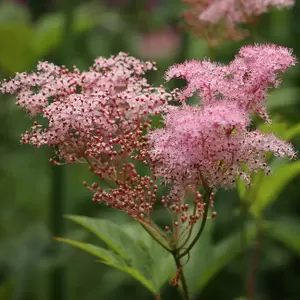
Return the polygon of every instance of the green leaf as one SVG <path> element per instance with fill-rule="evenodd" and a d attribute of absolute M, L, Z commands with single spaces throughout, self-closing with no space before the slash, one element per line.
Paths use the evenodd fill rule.
<path fill-rule="evenodd" d="M 157 292 L 150 281 L 143 276 L 139 271 L 127 265 L 127 263 L 122 257 L 117 254 L 113 252 L 97 246 L 91 244 L 79 242 L 74 240 L 61 238 L 57 238 L 56 240 L 69 244 L 93 255 L 101 259 L 100 262 L 107 265 L 115 268 L 127 273 L 145 286 L 149 290 L 154 294 L 157 294 Z"/>
<path fill-rule="evenodd" d="M 290 125 L 284 122 L 272 122 L 272 124 L 268 124 L 264 123 L 259 126 L 259 129 L 263 132 L 269 133 L 273 133 L 278 136 L 285 140 L 290 141 L 299 135 L 300 137 L 300 125 L 299 123 L 295 125 L 289 126 Z"/>
<path fill-rule="evenodd" d="M 36 52 L 41 57 L 45 55 L 50 51 L 54 49 L 58 46 L 62 39 L 63 33 L 63 27 L 64 23 L 62 14 L 47 14 L 39 19 L 37 23 L 33 26 L 34 43 L 34 47 Z"/>
<path fill-rule="evenodd" d="M 123 227 L 125 231 L 135 239 L 138 246 L 143 248 L 144 250 L 148 249 L 149 258 L 153 261 L 152 268 L 149 272 L 151 273 L 151 277 L 154 285 L 158 290 L 167 280 L 169 280 L 173 274 L 175 274 L 176 270 L 175 263 L 174 263 L 172 255 L 163 248 L 138 224 L 133 223 Z"/>
<path fill-rule="evenodd" d="M 300 92 L 299 88 L 284 88 L 280 89 L 277 89 L 273 91 L 272 92 L 269 96 L 268 99 L 268 105 L 270 109 L 274 109 L 281 108 L 288 105 L 293 105 L 297 103 L 298 103 L 299 97 L 299 92 Z"/>
<path fill-rule="evenodd" d="M 32 44 L 32 30 L 30 26 L 23 25 L 19 24 L 0 24 L 0 39 L 6 42 L 2 42 L 0 49 L 0 65 L 4 70 L 10 74 L 17 72 L 23 71 L 31 66 L 35 62 L 36 58 Z"/>
<path fill-rule="evenodd" d="M 115 253 L 109 250 L 96 246 L 92 244 L 80 242 L 71 239 L 63 238 L 55 238 L 55 240 L 66 243 L 80 249 L 93 255 L 101 259 L 101 262 L 105 262 L 108 263 L 108 262 L 122 266 L 126 266 L 126 263 L 124 259 L 123 259 Z"/>
<path fill-rule="evenodd" d="M 121 256 L 128 259 L 128 251 L 132 246 L 134 244 L 134 240 L 129 237 L 121 228 L 121 226 L 115 224 L 107 220 L 99 219 L 92 218 L 83 216 L 73 216 L 69 215 L 67 218 L 80 225 L 97 236 L 108 245 L 108 247 Z"/>
<path fill-rule="evenodd" d="M 244 200 L 247 192 L 247 190 L 245 182 L 239 178 L 236 179 L 236 184 L 237 190 L 240 200 Z"/>
<path fill-rule="evenodd" d="M 297 124 L 289 128 L 286 132 L 284 136 L 284 139 L 289 141 L 298 136 L 300 136 L 300 123 Z"/>
<path fill-rule="evenodd" d="M 201 271 L 200 278 L 197 284 L 197 288 L 201 290 L 205 287 L 216 274 L 221 270 L 242 251 L 241 246 L 241 241 L 240 232 L 225 239 L 217 244 L 214 248 L 210 255 L 205 256 L 206 263 L 206 267 Z M 254 226 L 250 225 L 252 226 L 248 226 L 246 235 L 247 237 L 247 246 L 253 242 L 255 237 L 255 231 Z"/>
<path fill-rule="evenodd" d="M 292 219 L 286 219 L 284 220 L 280 220 L 272 222 L 265 222 L 264 231 L 265 233 L 274 239 L 275 239 L 283 244 L 288 248 L 293 251 L 298 255 L 300 256 L 300 238 L 299 240 L 300 232 L 300 223 L 298 220 Z"/>
<path fill-rule="evenodd" d="M 161 287 L 170 277 L 175 271 L 174 264 L 171 256 L 168 252 L 149 236 L 143 228 L 134 224 L 119 226 L 107 220 L 97 219 L 81 216 L 67 216 L 67 218 L 82 226 L 86 229 L 94 234 L 107 244 L 110 250 L 106 250 L 106 254 L 110 252 L 121 258 L 126 265 L 122 264 L 123 271 L 126 272 L 149 288 L 149 283 L 151 283 L 151 291 L 158 293 Z M 98 249 L 89 246 L 88 250 L 81 245 L 83 244 L 72 244 L 74 246 L 80 245 L 81 249 L 95 255 L 94 251 Z M 117 267 L 110 262 L 103 260 L 102 263 Z"/>
<path fill-rule="evenodd" d="M 34 46 L 35 50 L 39 57 L 41 57 L 47 54 L 58 46 L 62 40 L 63 36 L 64 24 L 64 15 L 61 13 L 52 13 L 44 16 L 36 23 L 33 29 L 34 39 L 33 38 Z M 84 32 L 88 30 L 93 27 L 96 23 L 95 16 L 91 17 L 90 9 L 88 11 L 86 6 L 79 6 L 74 13 L 73 30 L 76 34 Z"/>
<path fill-rule="evenodd" d="M 17 4 L 12 2 L 2 2 L 0 5 L 0 24 L 29 24 L 30 22 L 30 15 L 28 10 L 26 6 Z"/>
<path fill-rule="evenodd" d="M 276 200 L 278 196 L 284 189 L 287 184 L 300 173 L 300 161 L 296 161 L 294 162 L 282 164 L 274 170 L 273 174 L 268 176 L 264 176 L 258 186 L 254 186 L 253 188 L 257 188 L 255 200 L 252 205 L 250 209 L 251 213 L 256 217 L 260 216 L 265 208 Z"/>
<path fill-rule="evenodd" d="M 211 262 L 211 256 L 213 253 L 213 247 L 211 239 L 214 221 L 208 219 L 204 230 L 196 244 L 192 249 L 190 253 L 190 257 L 188 262 L 186 266 L 185 266 L 183 270 L 187 280 L 189 290 L 191 294 L 195 294 L 198 289 L 198 278 L 203 276 Z M 195 226 L 193 236 L 197 234 L 201 224 L 196 224 L 199 226 Z M 182 263 L 189 259 L 186 257 L 182 259 Z"/>

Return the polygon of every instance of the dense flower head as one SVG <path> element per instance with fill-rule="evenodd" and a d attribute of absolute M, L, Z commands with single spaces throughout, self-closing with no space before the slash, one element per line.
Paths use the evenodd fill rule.
<path fill-rule="evenodd" d="M 200 61 L 193 60 L 171 67 L 166 73 L 166 79 L 177 77 L 186 79 L 187 87 L 177 94 L 177 100 L 182 101 L 182 106 L 171 107 L 167 106 L 164 118 L 164 128 L 158 129 L 149 134 L 150 156 L 154 165 L 154 175 L 163 177 L 167 181 L 179 186 L 191 186 L 195 185 L 227 188 L 233 186 L 238 176 L 250 184 L 250 174 L 262 169 L 269 173 L 269 168 L 266 161 L 266 153 L 270 152 L 279 157 L 287 156 L 294 158 L 296 154 L 292 146 L 273 135 L 250 130 L 251 121 L 250 117 L 252 113 L 258 113 L 267 121 L 271 121 L 266 111 L 266 95 L 269 88 L 279 86 L 279 75 L 297 62 L 289 49 L 269 44 L 242 47 L 234 60 L 227 65 L 218 64 L 208 60 Z M 194 94 L 201 96 L 201 105 L 189 106 L 184 101 Z"/>
<path fill-rule="evenodd" d="M 257 17 L 265 13 L 270 9 L 274 7 L 277 8 L 291 7 L 295 4 L 295 0 L 182 0 L 183 2 L 188 4 L 190 8 L 183 13 L 183 16 L 186 22 L 196 34 L 202 36 L 212 45 L 218 44 L 223 39 L 237 40 L 241 39 L 247 35 L 247 32 L 237 27 L 237 25 L 253 23 Z"/>
<path fill-rule="evenodd" d="M 148 120 L 149 115 L 159 113 L 169 94 L 161 87 L 151 87 L 143 76 L 147 70 L 155 69 L 155 64 L 151 62 L 143 62 L 124 53 L 106 59 L 102 57 L 97 58 L 89 71 L 81 72 L 75 67 L 71 70 L 46 62 L 40 62 L 37 67 L 37 72 L 31 74 L 23 73 L 16 74 L 15 78 L 2 84 L 1 89 L 3 93 L 17 94 L 17 105 L 25 109 L 32 117 L 40 115 L 48 121 L 48 126 L 42 126 L 35 120 L 33 127 L 22 136 L 22 143 L 32 144 L 37 147 L 44 145 L 56 146 L 59 158 L 68 162 L 79 161 L 83 159 L 103 159 L 107 156 L 116 157 L 118 151 L 130 153 L 135 140 L 141 135 L 141 125 Z"/>
<path fill-rule="evenodd" d="M 253 112 L 259 113 L 266 121 L 270 121 L 267 113 L 265 100 L 269 88 L 273 87 L 278 88 L 280 83 L 279 75 L 295 64 L 296 60 L 292 54 L 290 49 L 272 44 L 263 45 L 245 46 L 241 48 L 235 59 L 227 65 L 217 64 L 209 60 L 199 61 L 192 60 L 181 64 L 172 66 L 166 73 L 166 79 L 168 80 L 174 77 L 187 79 L 187 85 L 181 94 L 179 100 L 184 101 L 195 93 L 201 97 L 203 105 L 210 104 L 221 101 L 227 101 L 235 103 L 241 108 Z"/>
<path fill-rule="evenodd" d="M 152 149 L 150 153 L 154 165 L 155 175 L 162 177 L 167 181 L 181 186 L 198 185 L 203 186 L 228 188 L 233 186 L 236 178 L 240 177 L 250 184 L 250 174 L 260 169 L 269 171 L 265 156 L 265 152 L 272 152 L 279 157 L 286 156 L 294 157 L 295 153 L 292 146 L 272 135 L 265 135 L 257 131 L 248 131 L 249 117 L 246 112 L 233 103 L 224 101 L 201 107 L 184 105 L 180 107 L 172 108 L 165 116 L 165 127 L 154 131 L 148 135 Z"/>

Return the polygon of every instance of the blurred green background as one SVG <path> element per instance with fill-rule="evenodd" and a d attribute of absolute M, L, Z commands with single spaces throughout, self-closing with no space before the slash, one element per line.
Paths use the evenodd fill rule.
<path fill-rule="evenodd" d="M 94 179 L 85 166 L 77 165 L 54 167 L 48 162 L 52 150 L 45 148 L 37 150 L 29 146 L 19 146 L 19 135 L 33 123 L 15 106 L 13 97 L 2 96 L 0 108 L 0 271 L 0 299 L 27 300 L 45 300 L 154 299 L 152 294 L 126 274 L 95 262 L 92 256 L 66 245 L 53 241 L 52 236 L 63 236 L 94 241 L 87 233 L 63 218 L 63 214 L 75 214 L 108 218 L 121 225 L 129 219 L 121 213 L 91 202 L 92 194 L 80 184 L 84 180 L 92 182 Z M 194 58 L 199 60 L 210 55 L 205 42 L 195 37 L 184 28 L 180 15 L 184 7 L 179 0 L 47 0 L 0 1 L 0 78 L 12 77 L 14 73 L 33 70 L 38 60 L 47 60 L 68 66 L 76 65 L 82 69 L 88 68 L 96 56 L 107 56 L 123 51 L 142 59 L 156 60 L 159 71 L 148 75 L 152 84 L 163 84 L 163 73 L 171 64 Z M 259 261 L 256 274 L 255 299 L 300 300 L 300 184 L 299 169 L 291 171 L 287 169 L 284 174 L 279 166 L 278 176 L 263 186 L 261 199 L 275 191 L 264 206 L 262 218 L 273 223 L 272 229 L 264 233 L 259 248 Z M 213 276 L 197 292 L 194 299 L 236 299 L 245 294 L 243 284 L 246 271 L 251 268 L 254 243 L 242 254 L 237 251 L 238 245 L 224 249 L 225 259 L 217 268 L 212 267 Z M 296 148 L 300 150 L 300 64 L 285 73 L 282 88 L 270 93 L 270 111 L 275 121 L 271 128 L 280 136 L 290 138 Z M 256 28 L 255 41 L 260 42 L 271 42 L 293 48 L 297 57 L 300 57 L 300 1 L 296 0 L 296 5 L 292 10 L 272 11 L 261 18 Z M 241 224 L 239 212 L 241 194 L 234 191 L 218 191 L 215 203 L 217 214 L 213 229 L 208 232 L 213 244 L 237 231 Z M 214 51 L 215 59 L 221 62 L 229 62 L 241 46 L 253 42 L 250 38 L 241 42 L 225 43 Z M 180 299 L 178 291 L 166 284 L 161 297 L 166 300 Z M 189 262 L 197 264 L 208 259 L 209 251 L 195 251 L 193 255 L 199 260 Z M 195 265 L 189 277 L 199 281 L 203 275 Z M 163 209 L 158 209 L 155 216 L 158 223 L 162 223 L 165 217 Z M 182 86 L 182 82 L 172 81 L 168 87 Z M 256 185 L 264 181 L 260 178 Z"/>

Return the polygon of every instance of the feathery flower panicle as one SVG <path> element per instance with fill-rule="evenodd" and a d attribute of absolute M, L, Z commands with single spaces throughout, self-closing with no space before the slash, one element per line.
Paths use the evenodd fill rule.
<path fill-rule="evenodd" d="M 48 126 L 44 127 L 35 122 L 31 131 L 27 131 L 22 137 L 22 143 L 32 144 L 37 147 L 44 145 L 57 146 L 59 157 L 69 162 L 85 157 L 101 159 L 102 154 L 113 154 L 115 150 L 114 144 L 118 144 L 123 141 L 122 149 L 128 151 L 134 135 L 144 121 L 148 120 L 149 115 L 159 113 L 168 95 L 163 88 L 152 88 L 143 76 L 147 70 L 155 69 L 155 64 L 148 62 L 142 62 L 121 52 L 118 56 L 113 56 L 107 59 L 101 57 L 96 60 L 88 72 L 80 72 L 76 67 L 71 71 L 63 67 L 59 67 L 47 62 L 40 62 L 37 67 L 37 72 L 32 74 L 22 73 L 16 75 L 14 79 L 3 83 L 1 89 L 3 93 L 17 94 L 17 105 L 25 109 L 32 117 L 40 115 L 48 121 Z"/>
<path fill-rule="evenodd" d="M 296 63 L 296 59 L 292 54 L 291 50 L 287 48 L 271 44 L 262 45 L 245 46 L 240 49 L 234 60 L 227 65 L 223 65 L 212 62 L 208 60 L 204 61 L 188 61 L 182 64 L 172 66 L 166 73 L 166 79 L 168 80 L 174 77 L 187 79 L 187 85 L 178 99 L 184 101 L 195 93 L 200 96 L 203 105 L 212 104 L 221 101 L 226 101 L 236 103 L 240 108 L 248 111 L 258 113 L 265 121 L 270 121 L 266 109 L 266 95 L 270 87 L 278 88 L 280 83 L 279 75 L 285 71 Z"/>
<path fill-rule="evenodd" d="M 17 94 L 17 105 L 26 110 L 31 117 L 39 115 L 48 121 L 48 126 L 42 126 L 36 120 L 31 129 L 22 135 L 21 142 L 25 144 L 31 144 L 37 147 L 48 145 L 55 148 L 58 161 L 50 160 L 55 164 L 79 162 L 89 164 L 92 172 L 111 186 L 110 192 L 106 192 L 95 183 L 88 188 L 95 192 L 94 199 L 120 209 L 135 217 L 139 217 L 142 211 L 149 212 L 156 192 L 156 187 L 150 178 L 138 175 L 133 164 L 127 161 L 135 155 L 145 142 L 143 133 L 150 125 L 149 116 L 160 113 L 164 105 L 170 96 L 162 87 L 151 87 L 144 77 L 145 72 L 156 68 L 153 62 L 143 62 L 124 53 L 120 53 L 107 59 L 102 57 L 97 58 L 89 71 L 81 72 L 75 67 L 71 70 L 46 62 L 40 62 L 37 67 L 37 72 L 30 74 L 24 73 L 16 74 L 15 78 L 2 82 L 1 93 Z"/>
<path fill-rule="evenodd" d="M 197 35 L 202 36 L 213 46 L 219 44 L 220 41 L 225 39 L 234 40 L 238 40 L 244 38 L 248 33 L 237 26 L 240 24 L 249 24 L 255 22 L 257 17 L 265 13 L 272 8 L 278 8 L 291 7 L 295 4 L 295 0 L 181 0 L 191 7 L 182 14 L 186 22 Z"/>
<path fill-rule="evenodd" d="M 279 83 L 278 75 L 289 67 L 295 64 L 295 58 L 289 49 L 273 45 L 257 45 L 243 47 L 232 62 L 228 65 L 222 65 L 206 61 L 191 61 L 171 67 L 166 74 L 166 79 L 177 77 L 186 78 L 187 86 L 178 96 L 178 100 L 183 101 L 195 93 L 201 97 L 202 106 L 189 106 L 184 103 L 181 107 L 169 107 L 164 117 L 165 127 L 149 133 L 150 155 L 154 165 L 154 175 L 162 177 L 166 180 L 180 186 L 190 186 L 197 185 L 215 188 L 221 187 L 228 188 L 233 186 L 236 178 L 240 177 L 249 184 L 251 172 L 256 172 L 261 169 L 269 173 L 269 168 L 266 162 L 265 153 L 270 152 L 279 157 L 287 156 L 294 158 L 296 154 L 292 146 L 271 134 L 265 135 L 258 131 L 249 131 L 250 117 L 251 112 L 258 112 L 266 121 L 270 121 L 265 108 L 266 93 L 270 86 L 278 87 Z"/>
<path fill-rule="evenodd" d="M 240 177 L 250 184 L 250 174 L 261 169 L 269 172 L 265 157 L 265 152 L 272 152 L 279 157 L 286 156 L 294 157 L 295 153 L 291 145 L 280 140 L 273 135 L 264 135 L 258 131 L 251 132 L 247 130 L 250 120 L 246 112 L 233 103 L 224 101 L 202 107 L 193 107 L 185 105 L 171 109 L 165 117 L 165 128 L 154 130 L 149 136 L 152 149 L 150 154 L 154 164 L 155 175 L 161 177 L 170 182 L 184 186 L 197 185 L 215 188 L 223 187 L 228 188 L 233 186 L 236 178 Z"/>

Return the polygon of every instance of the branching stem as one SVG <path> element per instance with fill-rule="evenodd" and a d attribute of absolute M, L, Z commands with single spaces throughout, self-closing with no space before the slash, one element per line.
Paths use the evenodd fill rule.
<path fill-rule="evenodd" d="M 204 196 L 204 202 L 205 206 L 204 209 L 204 213 L 202 217 L 202 220 L 200 228 L 197 234 L 186 250 L 179 255 L 179 258 L 181 258 L 188 254 L 192 248 L 196 243 L 200 237 L 205 227 L 206 222 L 208 214 L 210 201 L 210 197 L 211 195 L 212 189 L 207 189 Z"/>

